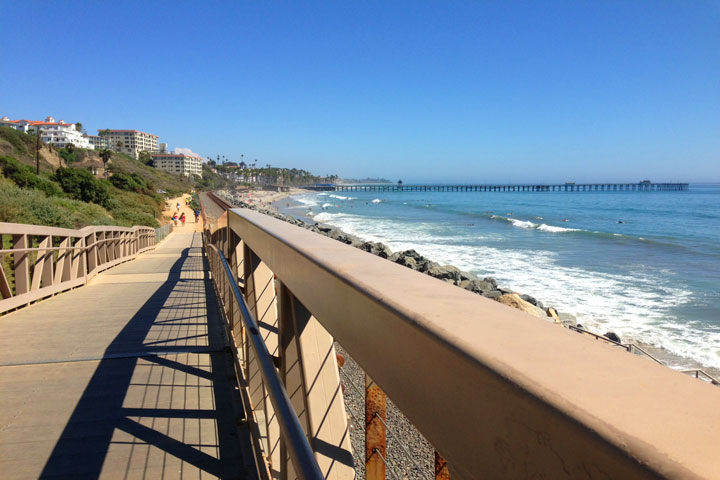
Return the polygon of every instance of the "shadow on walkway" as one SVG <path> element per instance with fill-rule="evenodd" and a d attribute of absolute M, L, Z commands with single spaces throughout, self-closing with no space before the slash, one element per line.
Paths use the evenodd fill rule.
<path fill-rule="evenodd" d="M 233 363 L 227 349 L 214 291 L 207 279 L 208 265 L 205 257 L 190 256 L 191 252 L 200 254 L 200 246 L 186 248 L 170 269 L 168 280 L 160 286 L 129 321 L 107 348 L 43 469 L 41 477 L 98 478 L 101 473 L 115 477 L 145 475 L 149 478 L 176 477 L 191 473 L 196 479 L 203 473 L 222 478 L 255 478 L 256 474 L 248 465 L 246 433 L 237 429 L 238 419 L 244 416 L 239 397 L 234 387 Z M 182 274 L 202 269 L 206 272 L 202 279 L 184 279 Z M 198 315 L 203 304 L 206 308 L 207 317 Z M 195 235 L 192 245 L 198 245 L 199 236 Z M 117 285 L 118 295 L 122 295 L 122 285 Z M 155 338 L 147 340 L 152 328 Z"/>

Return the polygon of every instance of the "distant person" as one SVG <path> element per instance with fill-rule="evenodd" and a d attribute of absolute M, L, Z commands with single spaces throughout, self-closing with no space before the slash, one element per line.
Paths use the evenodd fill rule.
<path fill-rule="evenodd" d="M 180 217 L 180 221 L 181 221 L 183 227 L 185 225 L 186 217 L 184 212 L 183 212 Z"/>
<path fill-rule="evenodd" d="M 176 208 L 179 212 L 180 208 L 180 204 L 181 203 L 177 202 Z"/>
<path fill-rule="evenodd" d="M 195 221 L 195 223 L 198 223 L 198 220 L 201 212 L 199 208 L 198 210 L 197 207 L 194 211 Z"/>
<path fill-rule="evenodd" d="M 174 226 L 177 226 L 178 217 L 177 214 L 174 214 L 172 218 L 173 222 L 174 222 Z"/>

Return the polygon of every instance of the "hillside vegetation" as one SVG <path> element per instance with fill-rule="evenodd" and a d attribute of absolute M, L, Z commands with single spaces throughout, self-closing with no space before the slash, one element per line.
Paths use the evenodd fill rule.
<path fill-rule="evenodd" d="M 159 226 L 158 219 L 164 209 L 165 195 L 174 196 L 192 191 L 195 182 L 182 176 L 158 170 L 139 161 L 122 154 L 113 154 L 106 165 L 96 151 L 75 148 L 67 149 L 56 149 L 50 146 L 42 146 L 40 175 L 36 174 L 34 154 L 36 137 L 3 126 L 0 131 L 0 221 L 5 222 L 33 224 L 71 228 L 78 228 L 88 225 Z M 107 167 L 108 178 L 98 178 L 90 172 L 90 167 L 103 171 L 103 166 Z"/>

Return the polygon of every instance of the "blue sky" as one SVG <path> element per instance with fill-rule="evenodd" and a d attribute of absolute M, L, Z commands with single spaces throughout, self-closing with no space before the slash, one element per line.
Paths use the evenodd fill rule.
<path fill-rule="evenodd" d="M 204 156 L 257 160 L 258 164 L 305 168 L 317 174 L 334 173 L 348 177 L 381 176 L 394 180 L 458 182 L 633 181 L 648 177 L 656 181 L 720 181 L 720 3 L 714 1 L 492 2 L 427 1 L 227 2 L 41 2 L 0 1 L 0 115 L 36 119 L 49 115 L 71 122 L 80 121 L 91 133 L 100 128 L 133 128 L 157 134 L 172 147 L 190 148 Z"/>

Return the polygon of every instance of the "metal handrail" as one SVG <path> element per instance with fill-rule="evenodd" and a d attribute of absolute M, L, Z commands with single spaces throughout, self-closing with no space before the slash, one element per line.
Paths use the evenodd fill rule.
<path fill-rule="evenodd" d="M 720 380 L 709 374 L 703 370 L 699 369 L 694 369 L 690 370 L 683 370 L 682 373 L 683 373 L 695 376 L 695 378 L 700 379 L 706 380 L 714 385 L 720 385 Z M 704 377 L 705 378 L 701 378 L 701 376 Z"/>
<path fill-rule="evenodd" d="M 299 478 L 306 480 L 323 480 L 324 478 L 305 433 L 295 412 L 285 389 L 279 377 L 271 356 L 259 331 L 256 321 L 250 312 L 235 280 L 231 269 L 223 253 L 215 246 L 211 244 L 206 244 L 217 254 L 223 266 L 225 274 L 241 313 L 241 317 L 245 325 L 248 339 L 257 357 L 259 368 L 275 412 L 280 428 L 280 433 L 287 449 L 288 454 Z"/>
<path fill-rule="evenodd" d="M 667 367 L 666 363 L 660 360 L 634 343 L 623 343 L 610 339 L 603 335 L 598 334 L 581 327 L 574 325 L 567 327 L 571 330 L 590 335 L 597 340 L 600 340 L 610 344 L 624 348 L 628 353 L 633 353 L 633 350 L 637 350 L 641 354 L 662 365 Z"/>

